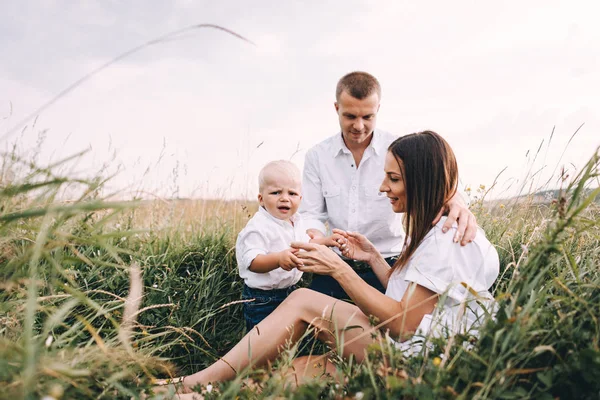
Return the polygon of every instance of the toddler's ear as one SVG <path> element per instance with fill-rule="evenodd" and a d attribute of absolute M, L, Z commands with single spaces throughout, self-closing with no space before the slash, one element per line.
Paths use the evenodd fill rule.
<path fill-rule="evenodd" d="M 258 199 L 259 205 L 263 206 L 261 205 L 263 205 L 263 200 L 262 195 L 260 192 L 257 197 Z"/>

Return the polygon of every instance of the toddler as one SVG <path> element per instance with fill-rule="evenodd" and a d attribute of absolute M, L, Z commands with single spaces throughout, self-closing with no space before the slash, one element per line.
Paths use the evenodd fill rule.
<path fill-rule="evenodd" d="M 297 282 L 301 279 L 302 273 L 296 268 L 300 262 L 295 254 L 298 250 L 290 249 L 290 243 L 294 241 L 308 242 L 310 238 L 297 211 L 301 201 L 301 175 L 299 170 L 292 162 L 280 160 L 267 163 L 260 172 L 258 200 L 260 205 L 258 212 L 250 219 L 244 229 L 239 233 L 236 244 L 236 255 L 240 277 L 244 279 L 242 299 L 251 301 L 244 303 L 244 317 L 248 331 L 272 312 L 296 287 Z"/>

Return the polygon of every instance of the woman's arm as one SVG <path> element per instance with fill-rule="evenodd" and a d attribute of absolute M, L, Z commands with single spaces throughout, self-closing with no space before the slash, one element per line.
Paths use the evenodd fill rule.
<path fill-rule="evenodd" d="M 311 272 L 323 275 L 329 275 L 338 281 L 342 287 L 363 313 L 376 317 L 380 323 L 386 322 L 382 327 L 389 328 L 393 337 L 401 337 L 407 334 L 411 334 L 418 326 L 424 315 L 432 312 L 437 301 L 437 294 L 419 285 L 413 284 L 400 302 L 393 299 L 383 294 L 368 284 L 348 265 L 336 254 L 330 249 L 322 245 L 299 243 L 292 243 L 292 248 L 302 249 L 297 254 L 302 265 L 297 268 L 304 272 Z"/>
<path fill-rule="evenodd" d="M 422 320 L 424 315 L 432 313 L 436 305 L 438 296 L 435 292 L 415 283 L 411 283 L 402 300 L 399 302 L 383 294 L 368 284 L 357 275 L 350 267 L 346 269 L 339 269 L 332 277 L 338 281 L 342 287 L 364 314 L 374 316 L 378 319 L 377 324 L 385 323 L 382 327 L 389 329 L 391 336 L 403 340 L 414 333 Z"/>
<path fill-rule="evenodd" d="M 371 258 L 367 261 L 370 266 L 384 288 L 387 289 L 389 278 L 389 272 L 391 268 L 383 256 L 377 251 L 375 255 L 374 253 Z"/>
<path fill-rule="evenodd" d="M 350 232 L 337 229 L 333 229 L 334 234 L 343 239 L 339 241 L 339 248 L 344 256 L 352 259 L 366 262 L 370 265 L 372 269 L 384 288 L 387 288 L 389 276 L 390 267 L 384 258 L 371 242 L 363 235 L 356 232 Z"/>

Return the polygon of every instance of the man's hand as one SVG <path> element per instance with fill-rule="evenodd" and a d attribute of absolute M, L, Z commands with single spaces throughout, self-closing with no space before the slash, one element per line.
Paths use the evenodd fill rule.
<path fill-rule="evenodd" d="M 336 247 L 340 248 L 340 239 L 344 238 L 340 235 L 335 233 L 331 236 L 327 237 L 320 231 L 316 229 L 308 229 L 306 232 L 310 238 L 309 243 L 321 244 L 330 247 Z"/>
<path fill-rule="evenodd" d="M 290 271 L 295 268 L 302 265 L 302 263 L 295 254 L 300 250 L 296 249 L 288 249 L 283 251 L 279 252 L 279 267 L 287 271 Z"/>
<path fill-rule="evenodd" d="M 370 262 L 373 256 L 377 255 L 377 250 L 373 244 L 363 235 L 356 232 L 350 232 L 337 229 L 333 229 L 334 234 L 336 234 L 342 237 L 342 239 L 337 239 L 343 256 L 356 260 Z"/>
<path fill-rule="evenodd" d="M 441 218 L 444 212 L 448 211 L 447 219 L 442 228 L 442 232 L 446 233 L 456 221 L 458 225 L 457 230 L 453 240 L 456 243 L 460 242 L 463 247 L 475 238 L 477 231 L 477 223 L 475 217 L 467 207 L 461 195 L 457 192 L 448 202 L 436 217 L 432 224 L 435 225 Z"/>

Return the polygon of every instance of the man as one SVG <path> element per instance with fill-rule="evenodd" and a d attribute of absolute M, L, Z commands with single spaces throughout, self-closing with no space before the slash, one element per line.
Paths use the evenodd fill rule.
<path fill-rule="evenodd" d="M 404 240 L 404 233 L 400 216 L 394 213 L 385 194 L 379 192 L 387 148 L 396 137 L 388 133 L 376 129 L 376 118 L 380 107 L 381 87 L 376 77 L 364 72 L 352 72 L 341 78 L 337 85 L 335 108 L 338 115 L 341 132 L 314 146 L 306 154 L 303 176 L 304 197 L 300 209 L 310 228 L 307 232 L 311 238 L 326 236 L 326 222 L 331 230 L 335 228 L 362 233 L 370 240 L 391 266 L 399 254 Z M 473 239 L 477 230 L 475 219 L 466 206 L 460 195 L 455 195 L 447 205 L 449 212 L 444 228 L 444 233 L 458 220 L 459 228 L 455 241 L 464 245 Z M 338 283 L 331 277 L 315 275 L 311 283 L 311 289 L 341 299 L 349 298 Z M 373 271 L 367 264 L 345 259 L 367 283 L 384 292 L 376 273 L 382 274 L 386 271 Z M 331 235 L 329 246 L 338 246 L 337 237 Z"/>

